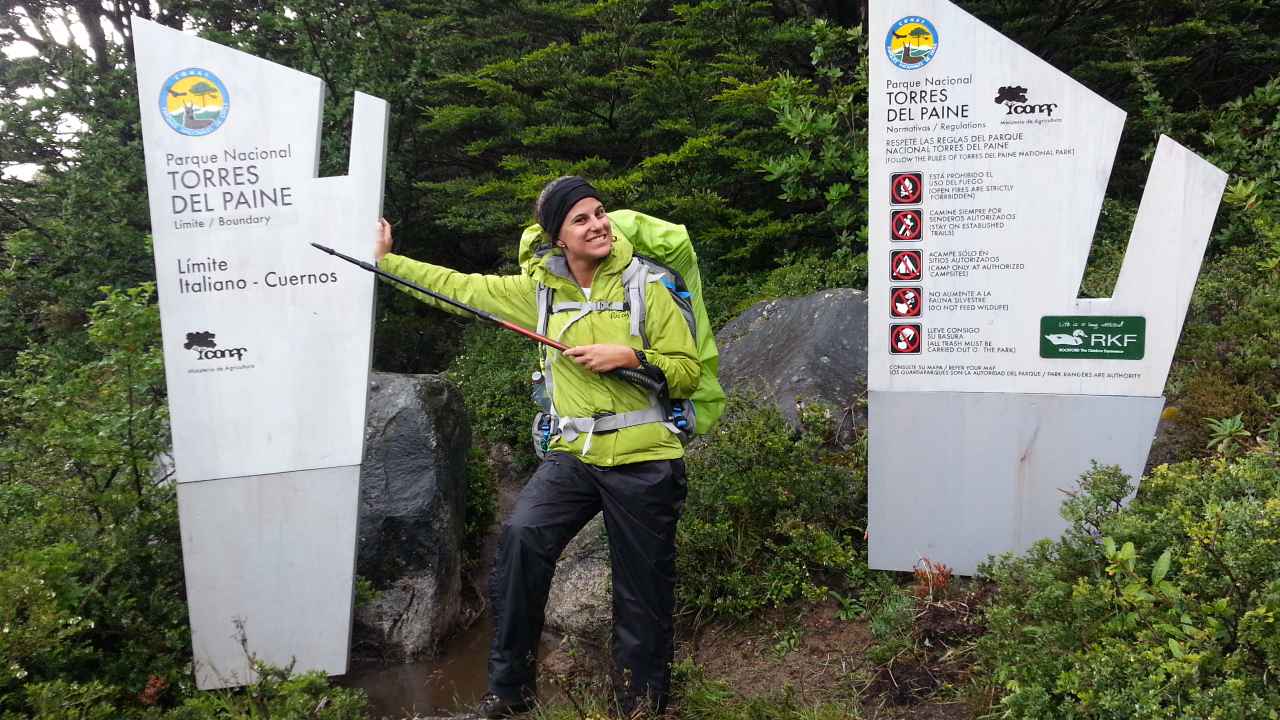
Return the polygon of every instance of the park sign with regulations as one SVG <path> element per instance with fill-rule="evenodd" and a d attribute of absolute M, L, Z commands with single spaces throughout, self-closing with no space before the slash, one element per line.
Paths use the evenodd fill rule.
<path fill-rule="evenodd" d="M 1094 459 L 1140 475 L 1161 406 L 1164 383 L 1227 176 L 1167 137 L 1161 137 L 1124 262 L 1112 298 L 1080 299 L 1079 290 L 1125 117 L 1123 111 L 946 0 L 872 1 L 870 5 L 869 152 L 869 240 L 870 556 L 873 567 L 907 570 L 924 555 L 967 572 L 988 555 L 1017 551 L 1062 529 L 1056 505 Z"/>
<path fill-rule="evenodd" d="M 373 276 L 310 247 L 313 241 L 371 261 L 375 226 L 380 213 L 387 114 L 386 102 L 356 93 L 348 176 L 317 178 L 323 89 L 319 79 L 139 18 L 132 18 L 184 556 L 197 679 L 201 688 L 242 684 L 251 678 L 240 634 L 257 658 L 278 665 L 345 673 L 350 633 L 360 469 L 371 341 Z"/>

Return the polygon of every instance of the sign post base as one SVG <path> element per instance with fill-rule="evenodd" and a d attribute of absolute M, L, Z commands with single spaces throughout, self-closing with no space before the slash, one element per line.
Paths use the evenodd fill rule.
<path fill-rule="evenodd" d="M 179 512 L 197 684 L 202 690 L 241 685 L 253 680 L 248 656 L 285 668 L 296 661 L 295 672 L 320 669 L 334 676 L 347 671 L 355 568 L 360 465 L 178 484 Z"/>
<path fill-rule="evenodd" d="M 922 557 L 948 565 L 958 574 L 969 575 L 991 555 L 1022 552 L 1037 540 L 1058 535 L 1068 524 L 1058 513 L 1065 492 L 1072 490 L 1093 462 L 1117 466 L 1136 480 L 1140 479 L 1164 402 L 1163 398 L 1118 396 L 947 392 L 870 392 L 869 445 L 869 564 L 872 569 L 910 571 Z"/>

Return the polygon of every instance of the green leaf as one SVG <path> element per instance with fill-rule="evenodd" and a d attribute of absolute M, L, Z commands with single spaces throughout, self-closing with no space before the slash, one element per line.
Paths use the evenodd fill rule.
<path fill-rule="evenodd" d="M 1171 551 L 1166 550 L 1155 563 L 1151 572 L 1151 579 L 1153 584 L 1158 583 L 1164 579 L 1168 572 L 1171 560 Z"/>

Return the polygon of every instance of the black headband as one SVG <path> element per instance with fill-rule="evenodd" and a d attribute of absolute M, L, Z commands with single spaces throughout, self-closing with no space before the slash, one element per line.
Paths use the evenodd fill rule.
<path fill-rule="evenodd" d="M 554 243 L 566 216 L 575 204 L 586 198 L 594 198 L 602 202 L 600 195 L 586 180 L 578 177 L 571 177 L 552 188 L 543 202 L 537 221 Z"/>

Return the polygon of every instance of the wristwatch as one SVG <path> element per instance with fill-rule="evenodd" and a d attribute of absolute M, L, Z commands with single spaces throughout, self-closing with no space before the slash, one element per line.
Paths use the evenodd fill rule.
<path fill-rule="evenodd" d="M 647 363 L 647 358 L 644 351 L 639 349 L 634 349 L 635 355 L 642 366 Z"/>

